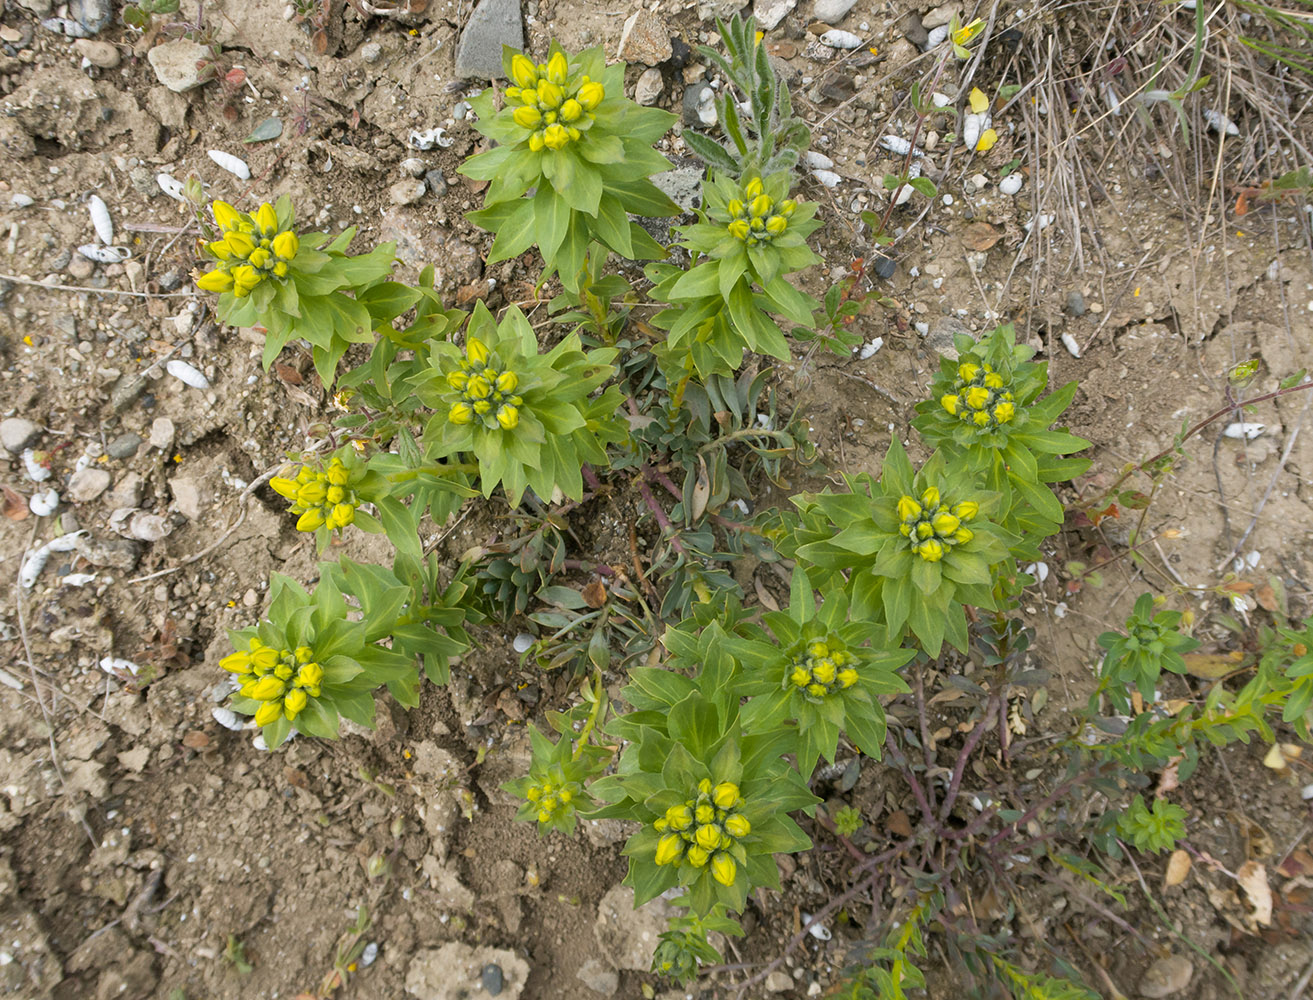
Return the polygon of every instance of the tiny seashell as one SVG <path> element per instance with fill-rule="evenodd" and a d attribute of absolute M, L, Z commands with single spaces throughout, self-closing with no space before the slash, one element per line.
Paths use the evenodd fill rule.
<path fill-rule="evenodd" d="M 1049 568 L 1047 564 L 1043 562 L 1034 562 L 1026 566 L 1024 570 L 1025 573 L 1035 578 L 1038 582 L 1043 583 L 1049 577 Z"/>
<path fill-rule="evenodd" d="M 912 151 L 912 144 L 908 139 L 894 135 L 885 135 L 879 142 L 880 146 L 896 155 L 905 156 Z"/>
<path fill-rule="evenodd" d="M 1229 425 L 1224 429 L 1224 435 L 1229 438 L 1251 440 L 1255 439 L 1263 434 L 1266 426 L 1260 423 L 1237 422 Z"/>
<path fill-rule="evenodd" d="M 63 17 L 51 17 L 40 22 L 43 27 L 57 34 L 73 38 L 87 38 L 94 34 L 78 21 Z"/>
<path fill-rule="evenodd" d="M 63 577 L 61 582 L 69 586 L 82 587 L 92 582 L 96 579 L 97 574 L 93 573 L 72 573 Z"/>
<path fill-rule="evenodd" d="M 963 117 L 962 139 L 968 150 L 974 151 L 977 147 L 981 134 L 991 126 L 991 116 L 987 111 L 979 114 L 969 112 Z"/>
<path fill-rule="evenodd" d="M 1301 797 L 1304 801 L 1313 800 L 1313 782 L 1311 784 L 1304 786 L 1301 791 Z"/>
<path fill-rule="evenodd" d="M 33 482 L 42 482 L 50 478 L 51 470 L 36 460 L 34 448 L 27 448 L 21 453 L 27 475 Z"/>
<path fill-rule="evenodd" d="M 833 159 L 820 152 L 813 150 L 808 150 L 803 155 L 805 163 L 810 167 L 814 169 L 829 169 L 833 168 L 835 164 Z"/>
<path fill-rule="evenodd" d="M 91 260 L 103 263 L 117 263 L 128 260 L 131 256 L 131 252 L 127 247 L 104 246 L 97 244 L 84 244 L 77 248 L 81 255 Z"/>
<path fill-rule="evenodd" d="M 262 732 L 255 734 L 252 740 L 252 744 L 255 749 L 261 752 L 267 752 L 269 748 Z"/>
<path fill-rule="evenodd" d="M 43 545 L 26 556 L 20 568 L 20 584 L 25 589 L 31 589 L 48 561 L 51 553 L 49 546 Z"/>
<path fill-rule="evenodd" d="M 427 168 L 425 162 L 421 159 L 412 157 L 406 159 L 401 162 L 400 167 L 403 172 L 412 177 L 418 178 L 423 176 Z"/>
<path fill-rule="evenodd" d="M 1250 569 L 1256 568 L 1261 560 L 1262 556 L 1258 550 L 1254 550 L 1246 554 L 1245 561 Z"/>
<path fill-rule="evenodd" d="M 192 387 L 200 389 L 209 389 L 211 384 L 204 374 L 186 362 L 175 359 L 168 361 L 165 367 L 168 373 Z"/>
<path fill-rule="evenodd" d="M 860 360 L 867 360 L 880 350 L 883 345 L 883 338 L 877 337 L 869 343 L 864 345 L 860 350 L 858 356 Z"/>
<path fill-rule="evenodd" d="M 249 165 L 241 158 L 221 150 L 207 150 L 208 157 L 219 166 L 242 180 L 249 180 L 251 175 Z"/>
<path fill-rule="evenodd" d="M 1239 127 L 1225 115 L 1214 109 L 1205 109 L 1202 114 L 1209 128 L 1215 131 L 1229 135 L 1239 135 Z"/>
<path fill-rule="evenodd" d="M 820 42 L 832 48 L 851 50 L 861 47 L 863 43 L 862 37 L 851 32 L 840 29 L 830 29 L 819 36 Z"/>
<path fill-rule="evenodd" d="M 115 657 L 106 657 L 101 659 L 99 664 L 102 670 L 112 675 L 121 676 L 126 673 L 135 676 L 140 672 L 140 666 L 133 662 L 123 658 Z"/>
<path fill-rule="evenodd" d="M 1074 358 L 1080 358 L 1081 355 L 1079 346 L 1073 335 L 1067 332 L 1063 332 L 1060 338 L 1063 345 Z"/>
<path fill-rule="evenodd" d="M 29 207 L 35 203 L 35 199 L 28 195 L 21 193 L 15 193 L 11 199 L 11 205 L 16 208 L 24 208 Z"/>
<path fill-rule="evenodd" d="M 114 227 L 108 208 L 103 200 L 98 195 L 92 194 L 88 200 L 88 208 L 94 229 L 101 241 L 107 246 L 113 245 Z"/>
<path fill-rule="evenodd" d="M 32 513 L 40 517 L 48 516 L 56 510 L 60 501 L 59 493 L 51 487 L 49 490 L 36 492 L 29 501 L 29 507 Z"/>
<path fill-rule="evenodd" d="M 215 721 L 225 728 L 232 731 L 242 731 L 245 727 L 245 719 L 239 717 L 231 709 L 221 706 L 216 706 L 211 709 L 211 714 Z"/>
<path fill-rule="evenodd" d="M 185 201 L 184 188 L 184 184 L 167 173 L 161 173 L 156 176 L 157 184 L 166 195 L 178 201 Z"/>
<path fill-rule="evenodd" d="M 998 185 L 999 191 L 1004 194 L 1009 196 L 1017 194 L 1020 190 L 1023 184 L 1023 176 L 1018 170 L 1001 179 Z"/>
<path fill-rule="evenodd" d="M 952 103 L 952 99 L 946 94 L 939 92 L 934 92 L 932 95 L 932 105 L 938 108 L 943 108 Z"/>
<path fill-rule="evenodd" d="M 812 171 L 812 176 L 825 187 L 830 188 L 834 188 L 840 183 L 842 179 L 840 175 L 833 171 L 821 169 Z"/>
<path fill-rule="evenodd" d="M 364 968 L 372 965 L 377 958 L 379 951 L 379 944 L 376 942 L 369 942 L 362 952 L 359 961 L 360 967 Z"/>
<path fill-rule="evenodd" d="M 73 551 L 77 546 L 77 542 L 80 536 L 87 533 L 85 531 L 79 530 L 62 535 L 46 543 L 46 547 L 52 552 L 66 552 Z"/>
<path fill-rule="evenodd" d="M 926 45 L 927 50 L 935 48 L 948 38 L 949 32 L 949 25 L 945 24 L 936 27 L 930 30 L 927 36 Z"/>
<path fill-rule="evenodd" d="M 1042 214 L 1026 221 L 1024 227 L 1029 234 L 1037 225 L 1040 232 L 1048 228 L 1055 220 L 1055 216 L 1051 214 Z"/>
<path fill-rule="evenodd" d="M 527 633 L 518 633 L 513 640 L 513 650 L 518 653 L 523 653 L 530 649 L 534 643 L 534 637 Z"/>
<path fill-rule="evenodd" d="M 447 135 L 446 130 L 440 126 L 424 131 L 411 131 L 408 141 L 411 147 L 420 150 L 429 150 L 435 147 L 442 148 L 449 148 L 454 142 L 454 138 Z"/>
<path fill-rule="evenodd" d="M 808 925 L 808 933 L 813 937 L 821 941 L 829 941 L 832 937 L 831 931 L 821 922 L 817 921 Z M 804 920 L 811 920 L 810 915 L 803 914 Z"/>
<path fill-rule="evenodd" d="M 897 190 L 897 195 L 894 200 L 895 206 L 900 206 L 907 203 L 910 199 L 915 189 L 909 184 L 903 184 Z"/>

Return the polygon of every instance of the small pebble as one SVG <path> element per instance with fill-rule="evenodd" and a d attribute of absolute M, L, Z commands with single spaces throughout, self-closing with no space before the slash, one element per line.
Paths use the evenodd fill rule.
<path fill-rule="evenodd" d="M 382 45 L 376 42 L 371 42 L 362 46 L 360 50 L 360 58 L 366 63 L 372 64 L 376 62 L 381 58 L 382 52 Z"/>
<path fill-rule="evenodd" d="M 420 200 L 425 194 L 426 186 L 423 180 L 415 179 L 404 179 L 393 184 L 388 190 L 389 199 L 394 205 L 403 206 L 412 204 Z"/>
<path fill-rule="evenodd" d="M 1081 317 L 1086 311 L 1086 305 L 1082 293 L 1076 290 L 1073 290 L 1068 293 L 1066 305 L 1066 310 L 1068 314 L 1074 317 Z"/>
<path fill-rule="evenodd" d="M 896 263 L 892 259 L 878 254 L 872 261 L 872 267 L 875 272 L 880 278 L 887 279 L 892 278 L 896 271 Z"/>
<path fill-rule="evenodd" d="M 497 996 L 502 992 L 504 983 L 504 976 L 500 967 L 495 964 L 488 964 L 482 969 L 481 982 L 484 989 L 490 996 Z"/>
<path fill-rule="evenodd" d="M 129 431 L 115 438 L 107 445 L 106 450 L 110 457 L 116 459 L 125 459 L 134 456 L 143 439 L 137 434 Z"/>

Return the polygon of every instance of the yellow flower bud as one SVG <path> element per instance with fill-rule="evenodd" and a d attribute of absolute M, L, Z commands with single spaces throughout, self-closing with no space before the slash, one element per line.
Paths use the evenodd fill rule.
<path fill-rule="evenodd" d="M 307 646 L 299 646 L 294 652 L 294 658 L 298 664 L 303 664 L 308 663 L 313 660 L 314 654 L 312 648 Z"/>
<path fill-rule="evenodd" d="M 809 656 L 816 658 L 824 657 L 830 655 L 830 650 L 828 644 L 823 642 L 814 642 L 808 645 L 807 651 Z"/>
<path fill-rule="evenodd" d="M 941 511 L 932 519 L 932 523 L 935 533 L 943 538 L 952 535 L 960 526 L 960 519 L 947 511 Z"/>
<path fill-rule="evenodd" d="M 659 840 L 654 859 L 656 865 L 663 866 L 677 861 L 683 852 L 683 840 L 678 834 L 671 833 L 664 836 Z"/>
<path fill-rule="evenodd" d="M 934 538 L 921 542 L 917 550 L 922 559 L 932 562 L 936 562 L 942 559 L 945 551 L 943 543 L 938 538 Z"/>
<path fill-rule="evenodd" d="M 777 207 L 777 211 L 787 219 L 793 215 L 797 207 L 797 202 L 792 199 L 783 199 Z"/>
<path fill-rule="evenodd" d="M 243 264 L 233 269 L 231 273 L 234 281 L 234 293 L 239 297 L 244 297 L 261 281 L 261 275 L 253 266 Z"/>
<path fill-rule="evenodd" d="M 251 658 L 248 652 L 237 651 L 221 659 L 219 665 L 224 671 L 240 674 L 248 672 L 251 664 Z"/>
<path fill-rule="evenodd" d="M 206 248 L 209 253 L 220 260 L 226 260 L 231 259 L 231 253 L 227 245 L 225 240 L 221 239 L 206 244 Z"/>
<path fill-rule="evenodd" d="M 823 658 L 813 670 L 813 675 L 816 681 L 826 685 L 833 683 L 836 673 L 836 668 L 834 662 L 829 658 Z"/>
<path fill-rule="evenodd" d="M 687 805 L 670 807 L 665 814 L 672 830 L 681 831 L 688 829 L 692 824 L 694 819 L 692 811 Z"/>
<path fill-rule="evenodd" d="M 964 528 L 959 528 L 953 535 L 953 540 L 955 544 L 964 544 L 972 540 L 974 534 L 970 529 Z"/>
<path fill-rule="evenodd" d="M 566 130 L 569 138 L 572 141 L 578 141 L 581 137 L 582 133 L 579 129 L 573 126 L 567 126 Z"/>
<path fill-rule="evenodd" d="M 285 260 L 293 259 L 299 251 L 299 237 L 291 231 L 284 231 L 275 236 L 272 242 L 273 251 L 279 257 Z"/>
<path fill-rule="evenodd" d="M 556 110 L 561 106 L 565 98 L 562 88 L 556 84 L 545 80 L 539 82 L 537 86 L 539 104 L 543 109 Z"/>
<path fill-rule="evenodd" d="M 922 508 L 912 497 L 904 495 L 899 500 L 897 504 L 897 512 L 900 519 L 904 521 L 911 521 L 921 516 Z"/>
<path fill-rule="evenodd" d="M 535 132 L 529 138 L 529 149 L 533 152 L 540 152 L 545 146 L 545 141 L 543 132 Z"/>
<path fill-rule="evenodd" d="M 749 199 L 755 198 L 763 193 L 764 188 L 760 178 L 754 177 L 745 185 L 743 189 L 745 197 Z"/>
<path fill-rule="evenodd" d="M 465 425 L 470 423 L 473 419 L 474 413 L 472 408 L 467 402 L 457 402 L 451 406 L 448 416 L 449 422 L 458 425 Z"/>
<path fill-rule="evenodd" d="M 499 425 L 505 430 L 513 430 L 518 426 L 519 420 L 519 410 L 515 406 L 503 405 L 496 411 L 496 418 Z"/>
<path fill-rule="evenodd" d="M 256 212 L 253 217 L 255 224 L 264 235 L 270 236 L 276 232 L 278 227 L 277 215 L 273 206 L 268 203 L 263 203 Z"/>
<path fill-rule="evenodd" d="M 241 220 L 241 215 L 232 205 L 220 200 L 214 200 L 211 207 L 213 216 L 220 229 L 231 230 L 237 228 Z"/>
<path fill-rule="evenodd" d="M 283 705 L 285 714 L 289 720 L 294 720 L 296 716 L 304 709 L 308 701 L 308 697 L 305 691 L 298 689 L 294 689 L 286 695 Z"/>
<path fill-rule="evenodd" d="M 327 486 L 324 479 L 315 479 L 300 486 L 297 492 L 297 501 L 307 506 L 312 506 L 322 504 L 327 492 Z"/>
<path fill-rule="evenodd" d="M 953 514 L 963 521 L 969 521 L 975 518 L 979 511 L 979 504 L 973 501 L 964 501 L 954 505 L 951 509 Z"/>
<path fill-rule="evenodd" d="M 546 795 L 541 798 L 539 804 L 541 809 L 545 812 L 551 813 L 557 808 L 558 802 L 555 796 L 550 795 Z"/>
<path fill-rule="evenodd" d="M 289 681 L 292 677 L 293 670 L 290 664 L 283 662 L 276 666 L 273 671 L 273 676 L 284 681 Z"/>
<path fill-rule="evenodd" d="M 254 715 L 254 720 L 258 726 L 263 727 L 277 720 L 282 713 L 282 706 L 280 702 L 276 701 L 269 701 L 261 705 Z"/>
<path fill-rule="evenodd" d="M 1000 423 L 1006 423 L 1011 421 L 1015 414 L 1015 407 L 1013 403 L 1009 402 L 1001 402 L 994 407 L 993 416 L 996 421 Z"/>
<path fill-rule="evenodd" d="M 917 538 L 921 540 L 928 539 L 934 535 L 934 530 L 932 524 L 926 521 L 922 521 L 916 525 L 915 529 Z"/>
<path fill-rule="evenodd" d="M 941 404 L 948 414 L 953 415 L 957 415 L 960 403 L 960 397 L 955 394 L 946 394 L 940 399 Z"/>
<path fill-rule="evenodd" d="M 577 101 L 585 111 L 591 112 L 600 104 L 605 97 L 605 93 L 603 85 L 597 82 L 587 82 L 578 90 Z"/>
<path fill-rule="evenodd" d="M 990 418 L 988 411 L 981 410 L 972 414 L 971 419 L 976 426 L 983 427 L 988 425 Z"/>
<path fill-rule="evenodd" d="M 325 524 L 325 516 L 322 508 L 318 507 L 312 507 L 300 515 L 296 526 L 297 530 L 305 532 L 314 531 Z"/>
<path fill-rule="evenodd" d="M 522 88 L 533 88 L 537 82 L 537 71 L 533 62 L 527 57 L 522 54 L 517 54 L 512 58 L 511 73 L 515 83 Z"/>
<path fill-rule="evenodd" d="M 482 375 L 477 375 L 470 378 L 468 382 L 465 390 L 468 397 L 476 399 L 483 399 L 491 395 L 492 387 L 487 378 Z"/>
<path fill-rule="evenodd" d="M 938 506 L 940 502 L 940 491 L 934 486 L 928 488 L 922 493 L 921 502 L 924 508 L 933 508 Z"/>
<path fill-rule="evenodd" d="M 990 391 L 982 386 L 971 386 L 965 390 L 963 397 L 968 407 L 973 410 L 981 410 L 987 405 L 990 399 Z"/>
<path fill-rule="evenodd" d="M 737 239 L 741 241 L 746 241 L 750 233 L 750 225 L 747 219 L 737 219 L 729 224 L 727 228 L 730 234 Z"/>
<path fill-rule="evenodd" d="M 733 885 L 735 880 L 737 867 L 735 862 L 731 856 L 724 852 L 718 852 L 711 860 L 711 870 L 714 878 L 723 885 L 728 887 Z"/>
<path fill-rule="evenodd" d="M 742 838 L 750 834 L 751 830 L 751 826 L 748 820 L 744 816 L 735 814 L 729 817 L 725 821 L 724 826 L 726 833 L 735 838 Z"/>
<path fill-rule="evenodd" d="M 544 131 L 544 142 L 547 147 L 554 150 L 559 150 L 569 143 L 570 139 L 569 134 L 565 128 L 559 124 L 551 124 Z"/>
<path fill-rule="evenodd" d="M 567 58 L 562 52 L 557 51 L 548 59 L 546 76 L 550 82 L 557 84 L 565 84 L 569 70 Z"/>
<path fill-rule="evenodd" d="M 528 106 L 521 106 L 514 111 L 513 118 L 516 124 L 525 129 L 536 129 L 542 121 L 542 114 L 537 108 Z"/>
<path fill-rule="evenodd" d="M 770 214 L 773 207 L 773 199 L 763 193 L 754 197 L 750 205 L 750 214 L 755 217 L 763 218 Z"/>
<path fill-rule="evenodd" d="M 468 383 L 470 377 L 468 373 L 462 370 L 451 371 L 447 376 L 447 381 L 450 387 L 458 391 L 464 390 Z"/>
<path fill-rule="evenodd" d="M 253 251 L 248 259 L 251 266 L 262 269 L 267 267 L 273 257 L 268 249 L 258 248 Z"/>
<path fill-rule="evenodd" d="M 733 199 L 727 203 L 727 211 L 733 217 L 739 217 L 745 214 L 745 207 L 743 201 L 737 199 Z"/>
<path fill-rule="evenodd" d="M 489 350 L 485 344 L 479 339 L 471 337 L 467 341 L 466 350 L 466 354 L 470 362 L 476 365 L 486 365 L 489 357 Z"/>
<path fill-rule="evenodd" d="M 212 292 L 221 293 L 229 291 L 234 287 L 234 281 L 232 275 L 222 270 L 211 270 L 196 280 L 197 286 L 203 290 Z"/>
<path fill-rule="evenodd" d="M 822 685 L 818 683 L 812 683 L 807 687 L 807 692 L 814 697 L 821 698 L 827 694 L 827 689 Z"/>
<path fill-rule="evenodd" d="M 573 796 L 573 792 L 567 788 L 563 788 L 558 794 L 558 799 L 562 805 L 567 805 L 572 802 Z"/>
<path fill-rule="evenodd" d="M 719 828 L 711 824 L 706 824 L 699 827 L 696 833 L 695 838 L 697 845 L 708 851 L 713 851 L 720 846 L 721 834 Z"/>
<path fill-rule="evenodd" d="M 248 235 L 238 232 L 229 232 L 224 241 L 230 253 L 235 257 L 244 259 L 249 256 L 255 248 L 255 244 Z"/>
<path fill-rule="evenodd" d="M 858 674 L 856 670 L 852 668 L 846 668 L 838 673 L 837 679 L 842 688 L 846 689 L 854 685 L 858 678 Z"/>
<path fill-rule="evenodd" d="M 695 867 L 700 868 L 705 866 L 708 862 L 710 858 L 710 852 L 695 844 L 689 847 L 687 854 L 688 861 Z"/>
<path fill-rule="evenodd" d="M 787 221 L 782 215 L 773 215 L 766 220 L 766 228 L 767 232 L 773 235 L 779 235 L 785 231 L 787 227 Z"/>
<path fill-rule="evenodd" d="M 349 480 L 350 472 L 340 460 L 335 458 L 331 462 L 327 470 L 324 475 L 328 483 L 335 486 L 345 486 Z"/>
<path fill-rule="evenodd" d="M 266 646 L 259 646 L 251 650 L 251 661 L 253 666 L 262 672 L 272 669 L 277 664 L 279 657 L 278 651 Z"/>
<path fill-rule="evenodd" d="M 980 372 L 979 366 L 970 362 L 959 365 L 958 372 L 958 377 L 964 382 L 972 382 Z"/>
<path fill-rule="evenodd" d="M 346 497 L 345 487 L 331 486 L 326 489 L 325 499 L 328 504 L 333 505 L 343 502 Z"/>
<path fill-rule="evenodd" d="M 568 99 L 562 105 L 560 111 L 560 119 L 565 122 L 570 123 L 575 122 L 584 114 L 584 110 L 581 104 L 575 99 Z"/>
<path fill-rule="evenodd" d="M 698 824 L 706 824 L 712 822 L 715 817 L 715 807 L 708 803 L 704 803 L 697 806 L 694 811 L 694 815 L 695 819 Z"/>
<path fill-rule="evenodd" d="M 718 808 L 725 809 L 733 808 L 740 800 L 740 791 L 738 786 L 731 782 L 721 782 L 715 786 L 712 795 L 713 801 Z"/>
<path fill-rule="evenodd" d="M 268 701 L 282 697 L 287 688 L 286 683 L 281 679 L 272 675 L 266 675 L 257 682 L 252 689 L 251 697 L 257 700 Z"/>
<path fill-rule="evenodd" d="M 344 527 L 354 522 L 355 512 L 355 506 L 348 503 L 338 503 L 333 507 L 331 516 L 336 523 L 338 527 Z"/>
<path fill-rule="evenodd" d="M 300 669 L 297 675 L 297 682 L 300 686 L 311 688 L 319 686 L 322 682 L 324 674 L 323 667 L 316 662 L 307 662 Z"/>
<path fill-rule="evenodd" d="M 1002 376 L 997 373 L 991 372 L 984 377 L 983 382 L 985 387 L 996 390 L 1003 388 L 1004 382 Z"/>
<path fill-rule="evenodd" d="M 526 799 L 531 802 L 537 802 L 542 794 L 542 790 L 539 786 L 531 785 L 525 792 Z"/>
<path fill-rule="evenodd" d="M 804 687 L 811 682 L 811 675 L 808 670 L 800 666 L 793 668 L 790 677 L 790 682 L 796 687 Z"/>
<path fill-rule="evenodd" d="M 504 371 L 497 376 L 495 384 L 497 391 L 504 393 L 513 393 L 518 386 L 518 377 L 516 373 L 511 371 Z"/>

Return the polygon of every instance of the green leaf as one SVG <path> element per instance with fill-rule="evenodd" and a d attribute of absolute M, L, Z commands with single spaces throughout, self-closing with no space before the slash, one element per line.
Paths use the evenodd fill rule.
<path fill-rule="evenodd" d="M 262 122 L 244 139 L 244 143 L 252 143 L 266 141 L 278 138 L 283 133 L 283 122 L 278 116 L 272 116 Z"/>

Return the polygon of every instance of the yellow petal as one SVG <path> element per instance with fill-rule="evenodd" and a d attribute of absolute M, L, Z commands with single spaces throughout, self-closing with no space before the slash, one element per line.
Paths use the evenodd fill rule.
<path fill-rule="evenodd" d="M 985 130 L 980 136 L 975 149 L 980 152 L 987 152 L 995 145 L 999 138 L 995 129 L 991 128 Z"/>
<path fill-rule="evenodd" d="M 972 112 L 976 114 L 980 114 L 987 110 L 989 106 L 989 97 L 977 87 L 973 87 L 969 95 L 969 104 Z"/>

